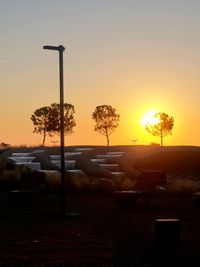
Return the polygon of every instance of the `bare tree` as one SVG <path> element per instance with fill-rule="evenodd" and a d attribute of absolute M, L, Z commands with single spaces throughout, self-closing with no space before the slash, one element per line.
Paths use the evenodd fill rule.
<path fill-rule="evenodd" d="M 105 136 L 106 136 L 107 144 L 108 147 L 110 143 L 109 137 L 118 126 L 119 125 L 119 121 L 120 115 L 116 113 L 116 109 L 109 105 L 100 105 L 102 106 L 97 106 L 95 110 L 92 115 L 92 119 L 94 120 L 96 124 L 94 130 Z"/>
<path fill-rule="evenodd" d="M 158 119 L 158 122 L 154 124 L 148 123 L 145 125 L 145 129 L 151 134 L 154 136 L 159 136 L 160 138 L 160 145 L 163 146 L 163 138 L 168 135 L 172 133 L 171 132 L 174 126 L 174 118 L 169 116 L 169 115 L 163 112 L 159 112 L 154 115 L 154 117 Z"/>

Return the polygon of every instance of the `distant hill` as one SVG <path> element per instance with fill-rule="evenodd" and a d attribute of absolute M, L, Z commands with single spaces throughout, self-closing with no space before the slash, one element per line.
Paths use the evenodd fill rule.
<path fill-rule="evenodd" d="M 164 148 L 159 150 L 151 155 L 150 155 L 139 160 L 135 163 L 135 168 L 139 170 L 152 169 L 161 169 L 161 170 L 173 172 L 173 171 L 188 172 L 196 172 L 200 173 L 200 148 L 198 147 L 166 147 Z"/>

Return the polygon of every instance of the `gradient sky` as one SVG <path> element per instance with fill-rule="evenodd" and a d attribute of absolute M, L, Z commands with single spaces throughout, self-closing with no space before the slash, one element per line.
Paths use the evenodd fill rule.
<path fill-rule="evenodd" d="M 64 45 L 66 49 L 64 55 L 65 101 L 74 105 L 76 112 L 75 116 L 77 125 L 74 130 L 74 134 L 66 138 L 66 145 L 106 145 L 105 137 L 95 132 L 91 115 L 97 105 L 109 104 L 115 108 L 120 115 L 120 125 L 111 136 L 110 145 L 123 145 L 134 144 L 131 140 L 138 139 L 137 144 L 148 144 L 152 142 L 159 142 L 159 138 L 152 137 L 144 128 L 141 123 L 141 119 L 148 111 L 152 110 L 165 112 L 174 117 L 175 123 L 172 136 L 164 138 L 164 145 L 200 145 L 200 104 L 200 1 L 194 0 L 69 0 L 0 0 L 0 32 L 1 36 L 0 67 L 0 107 L 1 111 L 0 136 L 0 141 L 14 145 L 39 145 L 42 141 L 42 136 L 38 134 L 33 134 L 33 125 L 30 118 L 35 109 L 59 101 L 58 58 L 57 52 L 42 49 L 43 45 Z M 47 138 L 47 145 L 60 138 Z"/>

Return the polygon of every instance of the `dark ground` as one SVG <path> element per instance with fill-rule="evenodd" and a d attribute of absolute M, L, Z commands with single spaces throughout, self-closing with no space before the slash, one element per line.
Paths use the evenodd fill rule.
<path fill-rule="evenodd" d="M 180 266 L 200 266 L 200 209 L 194 203 L 191 197 L 183 197 L 175 198 L 171 197 L 157 198 L 153 198 L 148 207 L 139 206 L 128 209 L 120 209 L 114 202 L 112 196 L 98 195 L 75 194 L 67 197 L 67 211 L 77 212 L 81 214 L 79 217 L 64 219 L 57 216 L 60 209 L 60 199 L 58 195 L 52 194 L 38 194 L 33 197 L 33 205 L 26 208 L 9 207 L 8 193 L 0 193 L 0 266 L 78 266 L 82 267 L 93 266 L 155 266 L 155 262 L 156 256 L 154 244 L 155 238 L 155 218 L 177 218 L 181 220 L 181 255 Z M 159 266 L 164 266 L 165 258 Z M 170 255 L 167 254 L 166 258 L 170 259 Z M 173 266 L 173 260 L 169 263 Z"/>
<path fill-rule="evenodd" d="M 155 220 L 159 218 L 180 218 L 180 235 L 181 247 L 179 266 L 200 266 L 200 208 L 195 205 L 190 195 L 156 197 L 151 200 L 149 207 L 140 206 L 123 209 L 118 207 L 111 196 L 98 193 L 82 194 L 74 193 L 67 197 L 67 212 L 80 212 L 80 217 L 64 219 L 59 217 L 60 209 L 60 198 L 57 194 L 43 193 L 33 195 L 33 204 L 23 208 L 9 205 L 9 193 L 0 191 L 0 267 L 24 267 L 28 266 L 35 267 L 51 267 L 55 266 L 84 267 L 92 266 L 103 267 L 134 266 L 138 267 L 151 266 L 171 266 L 175 265 L 175 259 L 170 257 L 170 251 L 174 244 L 174 240 L 168 243 L 164 257 L 159 265 L 155 265 L 157 257 L 155 246 Z M 114 151 L 126 151 L 121 161 L 121 168 L 132 178 L 136 166 L 139 170 L 151 168 L 160 169 L 173 174 L 175 178 L 184 172 L 183 178 L 188 177 L 200 181 L 200 147 L 174 147 L 160 148 L 123 146 L 109 148 Z M 108 148 L 102 147 L 97 147 L 91 152 L 83 153 L 83 157 L 79 159 L 80 168 L 88 175 L 92 177 L 98 170 L 89 164 L 89 159 L 98 154 L 106 153 Z M 53 148 L 40 155 L 38 160 L 43 162 L 44 168 L 49 167 L 48 154 L 55 153 Z M 27 152 L 16 150 L 8 150 L 3 156 L 8 157 L 13 152 Z M 105 178 L 107 173 L 101 171 L 100 176 Z M 152 154 L 152 157 L 147 157 Z"/>

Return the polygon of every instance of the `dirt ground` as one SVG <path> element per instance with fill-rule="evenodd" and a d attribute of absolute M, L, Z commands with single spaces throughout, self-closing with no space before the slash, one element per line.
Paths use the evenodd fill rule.
<path fill-rule="evenodd" d="M 174 218 L 180 219 L 180 266 L 200 266 L 200 209 L 194 203 L 191 197 L 181 197 L 177 198 L 171 197 L 158 197 L 152 198 L 148 207 L 140 206 L 142 205 L 133 206 L 127 209 L 119 207 L 113 200 L 113 196 L 88 194 L 75 194 L 67 196 L 67 212 L 79 213 L 79 216 L 60 218 L 60 196 L 55 194 L 38 194 L 33 196 L 33 201 L 32 205 L 27 203 L 27 207 L 22 207 L 9 202 L 9 193 L 0 193 L 0 237 L 0 266 L 78 266 L 82 267 L 93 266 L 163 266 L 167 259 L 169 264 L 173 264 L 173 259 L 168 251 L 164 256 L 160 263 L 156 265 L 157 259 L 157 253 L 155 247 L 155 220 L 163 218 L 165 219 Z"/>

